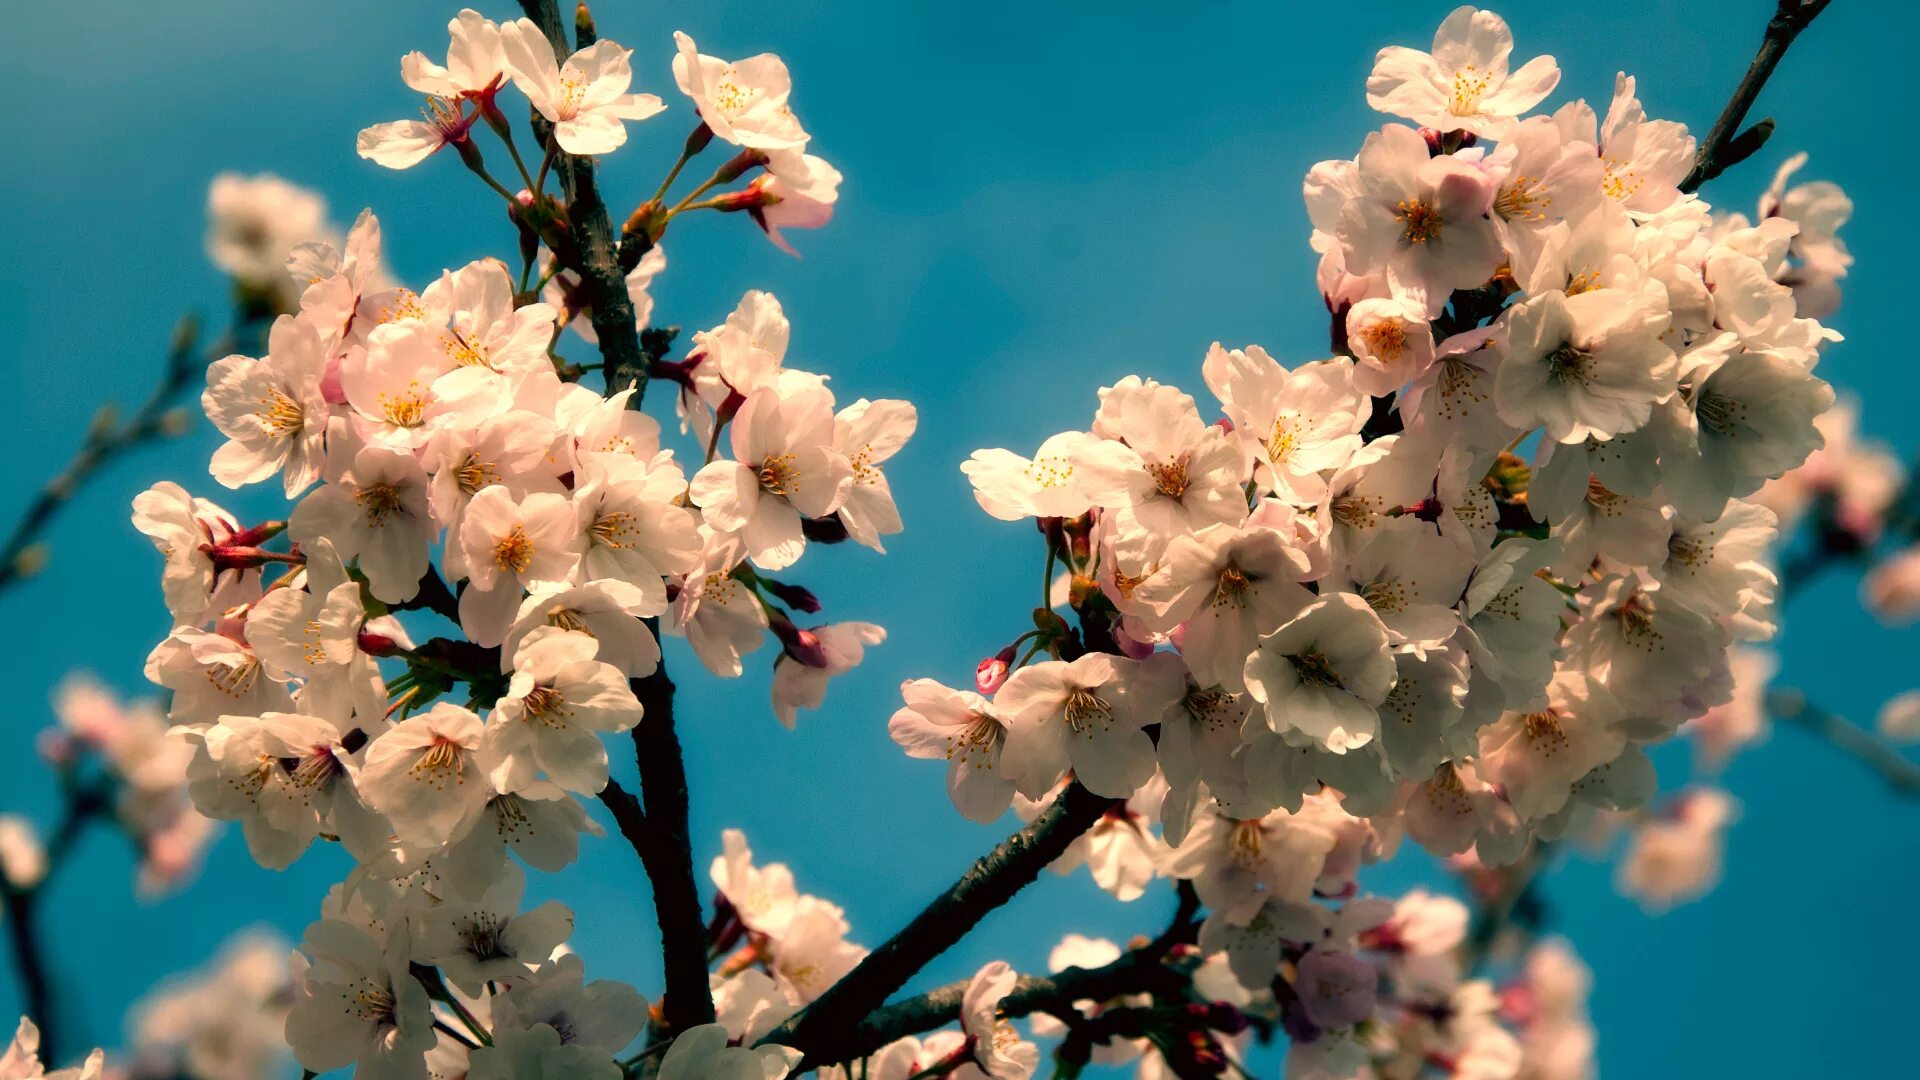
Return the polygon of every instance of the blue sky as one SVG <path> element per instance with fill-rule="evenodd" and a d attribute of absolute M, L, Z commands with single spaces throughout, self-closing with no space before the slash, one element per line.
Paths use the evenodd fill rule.
<path fill-rule="evenodd" d="M 977 446 L 1025 447 L 1087 420 L 1097 386 L 1133 372 L 1201 390 L 1197 364 L 1209 342 L 1260 343 L 1291 364 L 1326 347 L 1298 179 L 1315 160 L 1352 154 L 1383 117 L 1365 108 L 1363 86 L 1376 48 L 1427 43 L 1448 4 L 924 4 L 755 0 L 691 5 L 602 4 L 601 33 L 635 49 L 636 85 L 672 103 L 604 167 L 603 189 L 635 202 L 651 190 L 692 121 L 667 72 L 676 28 L 719 56 L 779 51 L 796 75 L 795 107 L 847 181 L 831 228 L 793 236 L 803 261 L 775 252 L 739 218 L 688 220 L 669 235 L 656 321 L 716 325 L 746 288 L 775 291 L 794 323 L 792 362 L 831 374 L 840 395 L 913 399 L 922 410 L 918 437 L 889 468 L 908 527 L 883 558 L 851 545 L 810 555 L 794 575 L 826 600 L 828 618 L 877 620 L 893 635 L 791 734 L 765 708 L 765 660 L 734 684 L 706 679 L 674 642 L 699 866 L 717 851 L 723 826 L 744 827 L 762 858 L 789 861 L 804 888 L 845 904 L 860 940 L 876 945 L 1008 828 L 969 825 L 948 806 L 938 765 L 905 760 L 884 734 L 903 677 L 965 681 L 975 661 L 1021 631 L 1039 570 L 1030 530 L 979 514 L 956 465 Z M 381 216 L 396 272 L 412 282 L 513 244 L 492 198 L 448 159 L 395 175 L 353 156 L 359 127 L 414 113 L 396 64 L 408 48 L 440 53 L 453 4 L 102 1 L 11 10 L 0 46 L 2 156 L 0 358 L 17 412 L 0 430 L 3 519 L 69 454 L 101 399 L 135 402 L 154 380 L 169 328 L 184 309 L 220 315 L 223 284 L 201 255 L 203 193 L 215 172 L 269 170 L 324 191 L 341 223 L 369 205 Z M 1910 813 L 1850 761 L 1788 729 L 1735 764 L 1727 780 L 1746 808 L 1731 836 L 1725 885 L 1708 901 L 1653 919 L 1613 893 L 1607 865 L 1576 861 L 1552 878 L 1548 901 L 1592 965 L 1602 1068 L 1635 1076 L 1887 1074 L 1907 1055 L 1885 1032 L 1908 1019 L 1920 848 Z M 1920 438 L 1903 405 L 1920 387 L 1894 312 L 1905 308 L 1914 144 L 1867 103 L 1905 98 L 1920 18 L 1907 4 L 1837 3 L 1794 50 L 1755 114 L 1778 118 L 1776 144 L 1705 193 L 1745 209 L 1792 149 L 1855 197 L 1854 270 L 1823 374 L 1862 397 L 1867 429 L 1908 452 Z M 190 437 L 117 466 L 86 491 L 53 532 L 48 573 L 2 597 L 11 718 L 0 737 L 5 808 L 49 816 L 52 787 L 30 752 L 53 683 L 77 666 L 136 693 L 144 654 L 167 627 L 151 551 L 126 522 L 132 493 L 170 477 L 250 517 L 281 516 L 277 489 L 227 497 L 204 472 L 215 438 L 203 424 Z M 151 906 L 133 904 L 125 845 L 96 834 L 49 904 L 73 1038 L 116 1043 L 122 1010 L 153 979 L 200 962 L 233 927 L 264 922 L 295 936 L 342 865 L 318 856 L 278 874 L 255 868 L 229 835 L 194 888 Z M 1670 2 L 1626 0 L 1607 5 L 1506 4 L 1522 57 L 1550 51 L 1565 71 L 1558 100 L 1607 100 L 1616 69 L 1637 73 L 1648 112 L 1706 129 L 1751 57 L 1769 0 Z M 1836 573 L 1803 592 L 1788 615 L 1781 680 L 1860 720 L 1911 682 L 1912 633 L 1883 631 L 1858 609 L 1852 577 Z M 930 983 L 962 976 L 993 957 L 1033 971 L 1068 929 L 1124 938 L 1162 925 L 1165 896 L 1118 905 L 1082 877 L 1043 881 L 925 974 Z M 658 991 L 652 911 L 638 866 L 618 838 L 588 845 L 582 866 L 546 884 L 575 907 L 588 971 Z M 1430 875 L 1423 859 L 1405 857 L 1361 879 L 1392 894 Z"/>

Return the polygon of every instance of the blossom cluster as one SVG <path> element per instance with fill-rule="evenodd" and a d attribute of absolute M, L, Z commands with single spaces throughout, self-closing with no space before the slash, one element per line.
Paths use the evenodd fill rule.
<path fill-rule="evenodd" d="M 680 635 L 709 674 L 730 679 L 772 639 L 772 712 L 788 728 L 887 633 L 867 621 L 800 626 L 822 603 L 789 575 L 812 545 L 852 541 L 878 552 L 903 525 L 884 468 L 917 428 L 909 402 L 838 398 L 825 375 L 787 364 L 792 327 L 772 293 L 751 290 L 676 359 L 651 297 L 670 227 L 701 210 L 746 214 L 774 243 L 831 219 L 841 174 L 812 152 L 778 57 L 720 60 L 678 33 L 668 69 L 695 116 L 664 181 L 619 228 L 616 277 L 583 253 L 572 216 L 581 170 L 672 110 L 635 86 L 632 52 L 583 28 L 571 54 L 534 23 L 458 14 L 443 64 L 410 52 L 400 74 L 427 101 L 421 117 L 366 127 L 356 152 L 384 168 L 415 169 L 447 150 L 502 199 L 518 260 L 481 258 L 412 287 L 389 274 L 372 210 L 339 233 L 319 198 L 271 177 L 216 181 L 208 252 L 255 301 L 281 309 L 260 356 L 230 355 L 209 366 L 201 406 L 225 439 L 208 466 L 221 487 L 276 483 L 292 505 L 284 520 L 247 522 L 171 481 L 138 495 L 132 522 L 158 549 L 171 632 L 150 653 L 145 674 L 172 694 L 165 711 L 105 713 L 77 686 L 51 757 L 98 753 L 156 880 L 183 874 L 215 821 L 237 821 L 256 862 L 283 869 L 323 842 L 352 858 L 283 971 L 252 943 L 142 1012 L 140 1067 L 244 1076 L 272 1067 L 274 1031 L 310 1073 L 348 1067 L 367 1078 L 783 1078 L 807 1059 L 823 1077 L 1027 1079 L 1051 1039 L 1061 1066 L 1136 1063 L 1141 1077 L 1223 1075 L 1257 1038 L 1288 1037 L 1288 1077 L 1581 1078 L 1591 1071 L 1585 969 L 1560 942 L 1537 943 L 1505 982 L 1486 978 L 1468 907 L 1445 895 L 1367 896 L 1358 877 L 1409 840 L 1481 882 L 1555 841 L 1635 825 L 1620 886 L 1655 908 L 1709 887 L 1734 802 L 1703 784 L 1656 813 L 1649 747 L 1686 732 L 1709 773 L 1760 730 L 1779 582 L 1770 560 L 1782 527 L 1809 515 L 1871 545 L 1903 480 L 1815 373 L 1851 259 L 1837 234 L 1852 206 L 1833 184 L 1788 185 L 1802 158 L 1784 166 L 1753 217 L 1715 211 L 1692 190 L 1697 144 L 1680 123 L 1648 118 L 1624 73 L 1602 112 L 1580 99 L 1537 113 L 1561 77 L 1551 56 L 1512 66 L 1513 35 L 1497 14 L 1460 7 L 1425 50 L 1382 49 L 1365 88 L 1371 106 L 1396 118 L 1302 183 L 1331 348 L 1284 364 L 1260 345 L 1212 345 L 1199 364 L 1210 402 L 1137 374 L 1100 389 L 1091 420 L 1022 454 L 982 449 L 961 466 L 989 516 L 1036 523 L 1050 588 L 1028 631 L 979 664 L 970 688 L 909 679 L 886 729 L 908 756 L 947 762 L 946 791 L 968 820 L 1042 819 L 1089 793 L 1107 805 L 1055 862 L 1127 902 L 1174 878 L 1189 916 L 1144 964 L 1182 987 L 1015 1009 L 1019 973 L 995 960 L 958 988 L 957 1025 L 895 1038 L 858 1062 L 823 1063 L 778 1042 L 870 955 L 841 909 L 725 832 L 706 943 L 714 1023 L 676 1028 L 630 984 L 587 976 L 564 902 L 528 902 L 528 872 L 566 868 L 600 827 L 582 802 L 601 795 L 622 819 L 605 736 L 645 732 L 665 703 L 660 632 Z M 1123 963 L 1142 948 L 1067 934 L 1049 960 L 1060 975 Z M 566 352 L 633 333 L 643 341 L 640 367 L 575 363 Z M 35 875 L 36 844 L 0 820 L 0 860 L 10 881 Z M 708 180 L 670 203 L 681 170 L 716 142 L 735 149 Z M 638 409 L 650 381 L 671 387 L 677 433 Z M 525 186 L 502 184 L 479 146 L 491 131 Z M 529 144 L 501 105 L 509 87 L 525 99 Z M 5 1063 L 35 1054 L 27 1023 Z"/>
<path fill-rule="evenodd" d="M 1777 578 L 1770 562 L 1781 516 L 1808 502 L 1781 478 L 1822 450 L 1834 393 L 1815 372 L 1849 258 L 1836 232 L 1851 206 L 1833 184 L 1788 185 L 1790 161 L 1752 218 L 1714 211 L 1686 184 L 1698 147 L 1682 124 L 1647 117 L 1625 73 L 1602 113 L 1581 99 L 1535 114 L 1560 79 L 1549 56 L 1511 67 L 1512 35 L 1497 14 L 1462 6 L 1441 24 L 1430 51 L 1382 49 L 1366 86 L 1369 104 L 1400 119 L 1367 136 L 1354 158 L 1315 164 L 1303 185 L 1333 355 L 1289 365 L 1257 345 L 1210 347 L 1199 372 L 1213 403 L 1139 375 L 1102 388 L 1089 426 L 1048 437 L 1031 455 L 982 449 L 963 465 L 981 507 L 996 519 L 1037 521 L 1049 565 L 1066 569 L 1031 631 L 980 666 L 971 689 L 912 679 L 890 731 L 910 756 L 945 760 L 955 808 L 982 822 L 1072 781 L 1122 803 L 1095 878 L 1124 900 L 1157 874 L 1190 881 L 1208 910 L 1201 946 L 1226 952 L 1248 993 L 1340 979 L 1303 968 L 1300 948 L 1358 940 L 1376 917 L 1357 899 L 1330 914 L 1314 899 L 1352 896 L 1354 869 L 1410 839 L 1434 854 L 1494 867 L 1651 799 L 1657 785 L 1645 749 L 1734 698 L 1733 647 L 1773 635 Z M 1732 813 L 1724 795 L 1706 791 L 1682 801 L 1664 831 L 1642 833 L 1622 878 L 1632 891 L 1682 897 L 1712 876 L 1702 852 Z M 1357 1076 L 1393 1054 L 1368 1042 L 1370 1006 L 1296 1032 L 1289 1075 Z M 1807 479 L 1873 521 L 1892 494 L 1849 465 Z"/>
<path fill-rule="evenodd" d="M 579 803 L 609 786 L 607 735 L 628 732 L 647 717 L 637 689 L 660 665 L 659 629 L 683 636 L 712 673 L 733 677 L 770 636 L 778 643 L 773 710 L 788 725 L 885 633 L 867 622 L 800 628 L 792 615 L 820 610 L 811 592 L 776 579 L 814 542 L 854 541 L 876 549 L 902 526 L 882 466 L 913 434 L 916 411 L 904 401 L 837 401 L 824 376 L 786 364 L 790 325 L 773 295 L 753 290 L 678 361 L 659 357 L 652 377 L 678 383 L 677 413 L 699 459 L 689 469 L 637 403 L 638 382 L 590 389 L 563 354 L 565 330 L 596 340 L 559 196 L 544 187 L 556 156 L 606 154 L 625 142 L 626 125 L 664 111 L 659 97 L 629 93 L 631 52 L 605 39 L 564 59 L 528 19 L 500 25 L 468 10 L 452 21 L 446 65 L 409 53 L 402 77 L 429 98 L 424 120 L 376 125 L 360 134 L 360 155 L 391 168 L 414 166 L 449 145 L 491 185 L 474 138 L 482 121 L 506 143 L 529 186 L 505 200 L 522 245 L 519 278 L 497 258 L 461 265 L 416 289 L 394 281 L 383 264 L 381 223 L 367 210 L 341 239 L 327 236 L 315 199 L 278 182 L 223 180 L 214 193 L 214 255 L 249 287 L 293 295 L 260 356 L 230 355 L 210 365 L 201 405 L 227 441 L 211 456 L 211 477 L 228 489 L 274 481 L 295 504 L 285 520 L 248 524 L 172 481 L 135 498 L 133 521 L 164 556 L 163 591 L 175 628 L 150 654 L 147 677 L 172 692 L 167 717 L 197 817 L 238 822 L 258 863 L 285 868 L 321 839 L 341 845 L 356 864 L 299 944 L 285 1033 L 298 1061 L 315 1072 L 352 1065 L 362 1077 L 620 1076 L 614 1058 L 650 1024 L 647 1003 L 625 984 L 584 980 L 580 960 L 563 953 L 574 915 L 559 901 L 524 907 L 525 865 L 552 872 L 576 859 L 582 834 L 602 832 Z M 716 140 L 741 148 L 710 182 L 671 210 L 654 203 L 650 241 L 682 212 L 746 210 L 769 235 L 826 221 L 839 175 L 810 153 L 778 58 L 720 61 L 679 34 L 671 71 L 699 117 L 680 164 Z M 736 1051 L 697 1032 L 679 1032 L 660 1075 L 703 1076 Z M 536 179 L 522 163 L 499 97 L 510 84 L 526 97 L 545 156 Z M 650 328 L 649 286 L 666 261 L 654 242 L 626 279 L 640 331 Z M 788 981 L 780 1000 L 797 1007 L 825 987 Z M 758 169 L 742 191 L 696 196 Z M 416 640 L 429 616 L 458 633 Z M 815 981 L 846 970 L 821 963 Z"/>

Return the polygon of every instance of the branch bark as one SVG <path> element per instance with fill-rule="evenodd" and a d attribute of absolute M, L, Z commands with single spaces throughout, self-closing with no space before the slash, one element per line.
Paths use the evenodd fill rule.
<path fill-rule="evenodd" d="M 799 1049 L 815 1064 L 858 1057 L 854 1034 L 870 1028 L 880 1006 L 912 976 L 971 931 L 989 913 L 1007 902 L 1118 802 L 1095 794 L 1073 781 L 1039 817 L 977 861 L 951 888 L 936 898 L 909 923 L 801 1013 L 761 1041 Z M 958 1014 L 958 994 L 949 1003 L 943 998 L 934 1009 L 950 1019 Z"/>
<path fill-rule="evenodd" d="M 1828 5 L 1831 0 L 1778 0 L 1774 16 L 1769 21 L 1761 44 L 1746 73 L 1696 154 L 1695 165 L 1679 187 L 1684 192 L 1692 192 L 1757 151 L 1774 129 L 1770 117 L 1741 131 L 1750 108 L 1795 39 Z"/>
<path fill-rule="evenodd" d="M 609 392 L 636 385 L 628 407 L 640 408 L 653 362 L 642 348 L 635 315 L 620 266 L 615 231 L 598 191 L 592 159 L 561 153 L 556 155 L 557 171 L 565 192 L 574 250 L 573 266 L 592 309 L 591 321 L 599 340 Z M 562 60 L 573 52 L 555 0 L 520 0 L 525 13 L 545 34 Z M 590 19 L 578 19 L 579 47 L 592 45 L 593 32 Z"/>
<path fill-rule="evenodd" d="M 1133 994 L 1177 995 L 1191 983 L 1186 975 L 1163 962 L 1176 945 L 1190 944 L 1197 930 L 1197 902 L 1189 885 L 1182 881 L 1180 907 L 1166 931 L 1148 945 L 1127 952 L 1111 963 L 1095 969 L 1069 968 L 1051 977 L 1021 976 L 1012 992 L 1001 1002 L 1001 1011 L 1013 1019 L 1040 1012 L 1057 1015 L 1072 1011 L 1075 1002 L 1085 1000 L 1105 1001 Z M 809 1051 L 811 1065 L 861 1058 L 902 1037 L 936 1029 L 958 1021 L 968 981 L 962 980 L 875 1010 L 842 1031 L 835 1032 L 820 1046 Z"/>
<path fill-rule="evenodd" d="M 663 663 L 652 675 L 631 681 L 645 716 L 632 732 L 642 789 L 640 800 L 613 784 L 601 796 L 640 857 L 651 881 L 662 944 L 665 986 L 663 1013 L 674 1031 L 713 1022 L 715 1014 L 707 982 L 706 941 L 691 853 L 688 786 L 681 749 L 674 726 L 673 685 Z M 654 362 L 673 339 L 665 330 L 644 348 L 619 262 L 615 233 L 597 187 L 591 159 L 559 152 L 555 159 L 566 197 L 577 272 L 590 305 L 609 395 L 634 385 L 628 408 L 640 408 Z M 595 29 L 583 3 L 575 12 L 576 43 L 570 46 L 555 0 L 520 0 L 526 15 L 544 32 L 560 58 L 594 43 Z M 648 623 L 658 635 L 657 619 Z"/>
<path fill-rule="evenodd" d="M 1877 771 L 1897 794 L 1910 798 L 1920 798 L 1920 766 L 1907 758 L 1891 745 L 1843 717 L 1812 705 L 1801 692 L 1791 690 L 1772 690 L 1765 696 L 1767 711 L 1778 720 L 1793 724 L 1807 730 Z"/>
<path fill-rule="evenodd" d="M 644 817 L 629 819 L 644 830 L 645 842 L 635 844 L 652 883 L 657 920 L 661 932 L 665 987 L 662 1010 L 674 1032 L 714 1021 L 715 1014 L 708 983 L 707 941 L 691 852 L 689 824 L 689 789 L 674 719 L 674 686 L 663 664 L 653 673 L 630 684 L 645 710 L 642 721 L 631 731 L 644 795 Z M 622 831 L 634 842 L 628 820 L 620 820 Z"/>
<path fill-rule="evenodd" d="M 40 1057 L 49 1062 L 61 1061 L 64 1030 L 55 988 L 47 962 L 38 924 L 39 903 L 82 833 L 112 805 L 109 791 L 93 785 L 69 790 L 63 815 L 45 850 L 46 865 L 42 879 L 26 887 L 16 885 L 0 873 L 0 903 L 4 903 L 5 917 L 24 1013 L 33 1019 L 40 1032 Z"/>

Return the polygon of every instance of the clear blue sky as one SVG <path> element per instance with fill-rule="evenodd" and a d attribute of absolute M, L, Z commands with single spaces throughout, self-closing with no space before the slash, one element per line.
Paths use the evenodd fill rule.
<path fill-rule="evenodd" d="M 956 464 L 977 446 L 1025 447 L 1087 420 L 1096 387 L 1133 371 L 1201 391 L 1197 364 L 1209 341 L 1260 342 L 1291 364 L 1326 347 L 1298 181 L 1313 161 L 1352 154 L 1383 117 L 1365 108 L 1363 84 L 1377 47 L 1427 43 L 1448 2 L 1367 4 L 745 2 L 673 5 L 608 2 L 597 9 L 602 35 L 636 48 L 637 89 L 661 92 L 672 104 L 605 167 L 603 188 L 636 199 L 649 192 L 692 121 L 667 71 L 676 27 L 721 56 L 776 50 L 789 61 L 815 148 L 848 176 L 830 229 L 794 235 L 804 261 L 780 255 L 737 218 L 688 221 L 670 236 L 656 319 L 695 328 L 719 323 L 745 288 L 774 290 L 794 323 L 792 361 L 831 374 L 842 396 L 905 397 L 921 406 L 920 434 L 890 469 L 908 528 L 884 559 L 851 545 L 810 555 L 800 569 L 833 618 L 873 619 L 893 634 L 794 734 L 780 730 L 765 706 L 764 657 L 744 681 L 718 685 L 676 647 L 698 864 L 715 854 L 724 825 L 745 827 L 760 855 L 791 862 L 802 887 L 845 904 L 860 939 L 875 945 L 1006 830 L 966 824 L 947 805 L 940 767 L 903 759 L 884 732 L 903 677 L 965 682 L 976 660 L 1021 630 L 1038 574 L 1029 529 L 988 520 L 974 506 Z M 394 267 L 411 282 L 512 245 L 491 198 L 448 158 L 396 175 L 354 157 L 356 130 L 415 110 L 396 63 L 412 47 L 438 56 L 455 3 L 102 2 L 14 5 L 0 40 L 0 191 L 0 359 L 14 412 L 0 431 L 3 519 L 69 454 L 102 397 L 132 403 L 151 385 L 170 326 L 184 308 L 220 314 L 222 282 L 201 256 L 202 201 L 216 171 L 269 170 L 324 191 L 341 223 L 369 204 L 381 215 Z M 1553 878 L 1549 900 L 1597 973 L 1593 1005 L 1605 1070 L 1639 1077 L 1889 1075 L 1911 1066 L 1903 1040 L 1880 1035 L 1910 1021 L 1920 846 L 1912 815 L 1854 765 L 1795 731 L 1781 731 L 1730 772 L 1746 814 L 1732 833 L 1725 885 L 1708 901 L 1652 920 L 1612 892 L 1609 867 L 1577 862 Z M 1848 239 L 1858 259 L 1823 374 L 1863 396 L 1867 429 L 1910 451 L 1920 436 L 1907 414 L 1920 374 L 1907 355 L 1914 145 L 1879 103 L 1908 99 L 1919 16 L 1905 3 L 1840 0 L 1794 50 L 1758 110 L 1779 120 L 1776 144 L 1706 193 L 1745 209 L 1790 150 L 1812 151 L 1809 173 L 1842 182 L 1858 204 Z M 52 792 L 31 751 L 60 673 L 86 666 L 123 691 L 141 691 L 141 659 L 167 627 L 152 552 L 126 521 L 130 495 L 162 477 L 220 496 L 204 467 L 216 439 L 204 424 L 191 437 L 113 469 L 60 522 L 47 575 L 0 598 L 11 707 L 0 745 L 4 808 L 48 814 Z M 195 887 L 149 907 L 131 902 L 125 845 L 94 835 L 50 905 L 73 1039 L 117 1043 L 121 1011 L 151 979 L 199 963 L 234 926 L 264 921 L 295 937 L 342 865 L 316 856 L 279 875 L 255 868 L 230 834 Z M 1623 0 L 1606 6 L 1507 3 L 1522 57 L 1551 51 L 1565 72 L 1557 97 L 1607 101 L 1616 69 L 1637 73 L 1648 111 L 1705 130 L 1748 62 L 1772 0 L 1700 0 L 1689 5 Z M 1913 681 L 1914 634 L 1883 632 L 1856 608 L 1852 579 L 1839 574 L 1805 591 L 1790 614 L 1781 679 L 1860 719 Z M 1163 921 L 1165 895 L 1120 906 L 1081 877 L 1045 881 L 926 973 L 943 982 L 996 957 L 1035 971 L 1063 932 L 1152 933 Z M 611 838 L 550 886 L 580 913 L 575 941 L 591 972 L 658 991 L 651 906 L 632 855 Z M 1362 878 L 1376 892 L 1400 892 L 1428 869 L 1409 857 Z M 278 517 L 278 492 L 257 488 L 228 508 Z"/>

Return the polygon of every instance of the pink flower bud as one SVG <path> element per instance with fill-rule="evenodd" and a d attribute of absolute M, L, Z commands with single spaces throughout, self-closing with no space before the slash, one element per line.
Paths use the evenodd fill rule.
<path fill-rule="evenodd" d="M 375 657 L 394 655 L 397 651 L 397 642 L 391 637 L 363 628 L 358 632 L 357 643 L 361 651 Z"/>
<path fill-rule="evenodd" d="M 782 644 L 785 655 L 797 662 L 809 667 L 826 668 L 829 664 L 829 658 L 817 634 L 812 630 L 799 628 L 792 623 L 783 619 L 771 623 L 771 629 Z"/>
<path fill-rule="evenodd" d="M 1015 656 L 1015 648 L 1009 645 L 990 657 L 983 659 L 976 668 L 975 679 L 976 688 L 982 695 L 992 695 L 1006 682 L 1011 672 L 1011 664 Z"/>

